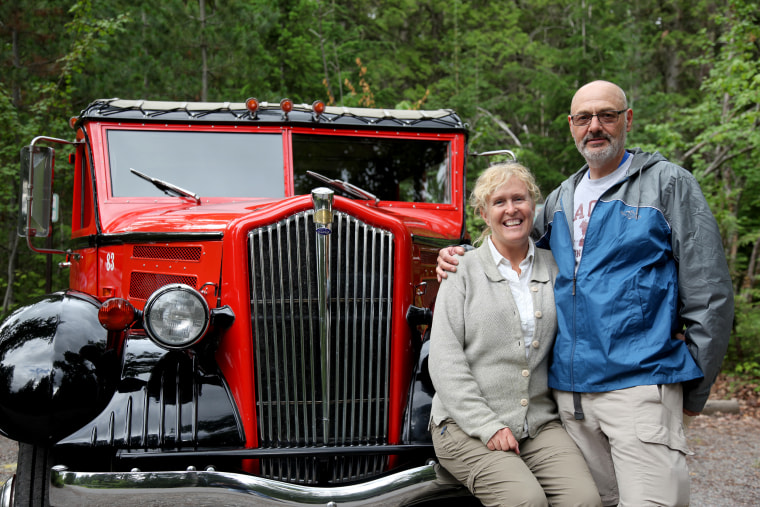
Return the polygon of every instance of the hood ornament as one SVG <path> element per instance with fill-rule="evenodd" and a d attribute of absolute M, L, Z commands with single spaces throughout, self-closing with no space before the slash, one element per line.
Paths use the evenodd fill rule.
<path fill-rule="evenodd" d="M 314 207 L 314 213 L 313 217 L 316 228 L 316 232 L 322 236 L 331 234 L 333 218 L 332 210 L 334 191 L 324 187 L 320 187 L 312 190 L 312 200 Z"/>

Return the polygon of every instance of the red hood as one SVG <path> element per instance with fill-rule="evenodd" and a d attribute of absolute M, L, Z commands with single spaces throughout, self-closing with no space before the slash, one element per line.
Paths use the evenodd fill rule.
<path fill-rule="evenodd" d="M 291 198 L 222 200 L 207 202 L 198 205 L 188 200 L 180 203 L 175 199 L 150 200 L 105 203 L 101 209 L 101 224 L 103 234 L 143 233 L 183 233 L 224 232 L 244 222 L 255 222 L 270 223 L 288 214 L 312 208 L 311 196 L 297 196 Z M 388 227 L 392 223 L 405 228 L 410 234 L 452 239 L 452 232 L 457 238 L 461 228 L 461 214 L 454 206 L 444 210 L 433 207 L 402 207 L 390 205 L 367 206 L 365 202 L 336 197 L 334 209 L 348 212 L 376 225 Z"/>
<path fill-rule="evenodd" d="M 101 221 L 103 233 L 110 234 L 137 232 L 223 232 L 230 222 L 257 211 L 262 211 L 284 201 L 279 199 L 275 201 L 258 199 L 241 199 L 234 201 L 211 202 L 199 205 L 189 202 L 179 205 L 175 202 L 145 203 L 110 203 L 105 205 L 101 211 Z"/>

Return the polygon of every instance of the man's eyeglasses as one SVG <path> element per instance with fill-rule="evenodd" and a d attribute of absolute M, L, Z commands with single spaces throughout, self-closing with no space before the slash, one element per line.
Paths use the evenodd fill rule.
<path fill-rule="evenodd" d="M 628 110 L 624 109 L 622 110 L 617 110 L 603 111 L 596 114 L 583 113 L 569 116 L 574 126 L 586 126 L 590 124 L 594 116 L 596 116 L 601 124 L 611 124 L 616 122 L 620 114 Z"/>

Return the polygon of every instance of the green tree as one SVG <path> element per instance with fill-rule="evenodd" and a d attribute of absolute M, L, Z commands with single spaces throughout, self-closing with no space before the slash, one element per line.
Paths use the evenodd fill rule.
<path fill-rule="evenodd" d="M 629 144 L 658 151 L 697 174 L 721 226 L 737 292 L 737 321 L 731 363 L 747 365 L 758 358 L 760 313 L 756 283 L 760 242 L 758 151 L 758 16 L 751 0 L 635 0 L 627 3 L 608 0 L 508 0 L 496 3 L 483 0 L 225 0 L 132 0 L 21 0 L 0 4 L 0 121 L 4 135 L 0 150 L 2 246 L 0 250 L 0 284 L 7 289 L 4 308 L 46 290 L 46 284 L 64 287 L 66 273 L 39 268 L 53 261 L 38 255 L 18 256 L 16 239 L 18 150 L 37 134 L 71 138 L 65 120 L 96 98 L 110 97 L 175 100 L 242 101 L 251 96 L 273 102 L 285 97 L 308 103 L 316 99 L 347 106 L 455 108 L 470 127 L 470 149 L 477 152 L 508 148 L 533 170 L 545 194 L 584 163 L 568 135 L 567 114 L 574 89 L 593 79 L 609 79 L 624 87 L 635 113 Z M 471 160 L 466 171 L 471 184 L 488 162 L 480 158 Z M 58 156 L 57 185 L 66 185 L 65 149 Z M 58 224 L 54 243 L 62 245 L 66 230 Z M 61 186 L 64 213 L 69 213 L 68 197 Z"/>
<path fill-rule="evenodd" d="M 720 36 L 713 40 L 706 37 L 703 47 L 705 56 L 695 60 L 694 65 L 711 67 L 701 86 L 702 98 L 699 103 L 686 111 L 678 127 L 685 141 L 684 160 L 691 165 L 706 191 L 712 209 L 719 221 L 735 286 L 737 311 L 731 361 L 739 365 L 760 362 L 760 336 L 757 325 L 760 321 L 760 293 L 756 284 L 760 246 L 760 173 L 757 168 L 760 155 L 760 54 L 760 17 L 753 2 L 742 0 L 729 0 L 724 11 L 716 15 L 716 22 L 721 28 Z"/>
<path fill-rule="evenodd" d="M 7 242 L 0 252 L 0 263 L 7 268 L 1 276 L 5 291 L 2 311 L 7 312 L 19 299 L 23 301 L 67 285 L 67 273 L 54 269 L 52 257 L 39 254 L 18 256 L 19 243 L 16 234 L 19 201 L 18 197 L 19 149 L 41 132 L 49 136 L 67 138 L 73 137 L 67 122 L 73 108 L 71 97 L 74 92 L 74 77 L 83 72 L 85 62 L 104 46 L 104 42 L 120 29 L 123 19 L 107 20 L 93 18 L 90 0 L 81 0 L 68 9 L 63 9 L 59 2 L 37 2 L 33 4 L 24 2 L 2 7 L 3 36 L 12 43 L 3 47 L 2 60 L 9 72 L 3 72 L 0 81 L 0 109 L 4 130 L 11 141 L 0 148 L 0 174 L 4 180 L 0 213 L 0 217 Z M 59 170 L 56 174 L 55 190 L 62 196 L 61 210 L 65 217 L 54 231 L 54 237 L 37 246 L 51 246 L 68 236 L 65 215 L 70 214 L 71 204 L 67 189 L 71 186 L 71 171 Z M 59 160 L 66 160 L 66 149 L 59 153 Z"/>

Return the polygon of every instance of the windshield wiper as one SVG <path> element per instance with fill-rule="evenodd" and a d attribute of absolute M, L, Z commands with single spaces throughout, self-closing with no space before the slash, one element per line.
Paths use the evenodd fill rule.
<path fill-rule="evenodd" d="M 170 183 L 151 177 L 132 168 L 129 170 L 134 174 L 148 181 L 160 190 L 167 194 L 166 195 L 190 198 L 195 200 L 197 204 L 201 205 L 201 200 L 198 194 L 189 191 Z"/>
<path fill-rule="evenodd" d="M 376 205 L 380 200 L 375 195 L 350 183 L 335 179 L 331 179 L 318 173 L 307 170 L 306 173 L 310 176 L 351 196 L 361 199 L 370 200 L 374 200 Z"/>

